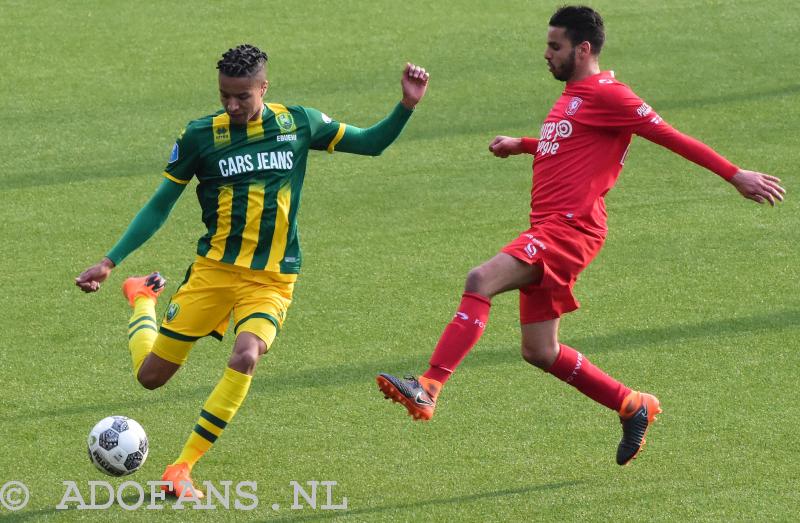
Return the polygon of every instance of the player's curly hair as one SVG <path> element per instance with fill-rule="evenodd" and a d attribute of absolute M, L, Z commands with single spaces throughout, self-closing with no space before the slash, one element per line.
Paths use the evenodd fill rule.
<path fill-rule="evenodd" d="M 223 53 L 222 58 L 217 64 L 217 69 L 223 74 L 230 77 L 248 77 L 253 76 L 260 71 L 268 59 L 267 54 L 255 46 L 248 44 L 241 44 Z"/>
<path fill-rule="evenodd" d="M 558 9 L 552 16 L 549 22 L 550 26 L 564 28 L 569 39 L 574 47 L 587 40 L 591 45 L 591 53 L 595 55 L 599 54 L 602 48 L 605 38 L 603 20 L 599 13 L 589 7 L 583 6 L 565 6 Z"/>

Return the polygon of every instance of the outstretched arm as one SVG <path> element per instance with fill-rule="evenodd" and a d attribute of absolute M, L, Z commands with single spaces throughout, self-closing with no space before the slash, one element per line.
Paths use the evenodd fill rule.
<path fill-rule="evenodd" d="M 744 197 L 760 203 L 768 202 L 774 206 L 776 201 L 782 201 L 785 190 L 780 184 L 780 179 L 773 176 L 753 171 L 744 170 L 737 167 L 704 143 L 678 131 L 665 122 L 661 121 L 656 125 L 644 125 L 634 131 L 639 135 L 651 141 L 667 148 L 693 162 L 714 172 L 732 184 Z"/>
<path fill-rule="evenodd" d="M 362 155 L 379 156 L 401 133 L 412 112 L 399 102 L 389 115 L 371 127 L 364 129 L 347 124 L 341 140 L 336 146 L 337 151 Z"/>
<path fill-rule="evenodd" d="M 186 186 L 165 178 L 155 193 L 136 215 L 121 238 L 102 260 L 83 271 L 75 280 L 76 285 L 84 292 L 95 292 L 100 289 L 100 284 L 107 279 L 113 268 L 132 252 L 146 242 L 163 224 Z"/>
<path fill-rule="evenodd" d="M 408 63 L 405 68 L 401 77 L 402 99 L 388 116 L 369 128 L 364 129 L 349 125 L 346 126 L 344 134 L 336 146 L 336 150 L 350 153 L 375 156 L 380 155 L 400 134 L 416 106 L 426 93 L 429 75 L 424 68 Z"/>
<path fill-rule="evenodd" d="M 500 135 L 495 137 L 489 146 L 489 151 L 493 153 L 496 157 L 505 158 L 511 155 L 516 155 L 524 153 L 535 155 L 538 147 L 539 140 L 534 138 L 526 137 L 520 137 L 522 138 L 504 136 Z"/>

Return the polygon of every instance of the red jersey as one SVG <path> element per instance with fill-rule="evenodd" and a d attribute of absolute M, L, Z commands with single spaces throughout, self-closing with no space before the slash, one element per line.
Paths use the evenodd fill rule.
<path fill-rule="evenodd" d="M 527 152 L 534 154 L 530 223 L 534 224 L 554 215 L 565 217 L 579 227 L 605 237 L 607 230 L 604 197 L 615 183 L 622 168 L 633 133 L 666 147 L 728 179 L 738 171 L 737 167 L 702 143 L 679 132 L 670 126 L 626 85 L 616 80 L 612 71 L 605 71 L 576 82 L 569 82 L 542 125 L 539 139 L 523 138 L 523 146 Z"/>

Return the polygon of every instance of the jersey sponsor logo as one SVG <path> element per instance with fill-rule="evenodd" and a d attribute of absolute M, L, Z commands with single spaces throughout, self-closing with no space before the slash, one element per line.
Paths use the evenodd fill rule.
<path fill-rule="evenodd" d="M 321 117 L 323 122 L 327 124 L 331 123 L 332 121 L 332 120 L 327 114 L 323 113 L 321 113 Z"/>
<path fill-rule="evenodd" d="M 269 152 L 261 152 L 257 154 L 258 166 L 258 170 L 291 170 L 293 167 L 293 151 L 271 151 Z"/>
<path fill-rule="evenodd" d="M 568 120 L 561 120 L 557 122 L 545 122 L 542 127 L 540 133 L 540 140 L 537 149 L 537 154 L 546 155 L 555 155 L 560 147 L 559 141 L 570 137 L 573 131 L 572 123 Z"/>
<path fill-rule="evenodd" d="M 292 132 L 297 129 L 292 115 L 288 112 L 282 112 L 275 115 L 275 119 L 277 124 L 279 128 L 282 133 L 288 133 Z"/>
<path fill-rule="evenodd" d="M 570 121 L 566 120 L 562 120 L 557 123 L 555 128 L 556 130 L 556 138 L 567 138 L 571 135 L 573 131 L 573 127 Z"/>
<path fill-rule="evenodd" d="M 279 142 L 296 141 L 297 139 L 297 135 L 295 134 L 281 134 L 276 136 L 276 140 Z"/>
<path fill-rule="evenodd" d="M 221 176 L 225 177 L 252 172 L 257 170 L 261 171 L 266 170 L 291 170 L 293 167 L 293 151 L 265 151 L 256 154 L 254 159 L 252 154 L 238 155 L 221 159 L 218 164 Z"/>
<path fill-rule="evenodd" d="M 573 116 L 578 110 L 583 101 L 580 97 L 573 97 L 570 101 L 565 112 L 566 116 Z"/>
<path fill-rule="evenodd" d="M 177 142 L 176 142 L 173 147 L 168 161 L 170 164 L 178 160 L 179 156 L 179 146 Z"/>
<path fill-rule="evenodd" d="M 646 103 L 644 103 L 638 107 L 636 111 L 639 116 L 642 117 L 646 117 L 652 110 L 651 106 L 650 106 Z"/>
<path fill-rule="evenodd" d="M 599 79 L 598 82 L 600 84 L 613 84 L 614 82 L 614 80 L 613 79 L 603 78 L 604 79 Z"/>
<path fill-rule="evenodd" d="M 659 116 L 657 115 L 652 118 L 651 118 L 650 122 L 656 125 L 662 122 L 664 120 Z"/>

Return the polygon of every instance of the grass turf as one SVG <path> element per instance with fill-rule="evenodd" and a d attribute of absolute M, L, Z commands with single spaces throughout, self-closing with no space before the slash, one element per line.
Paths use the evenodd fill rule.
<path fill-rule="evenodd" d="M 423 64 L 433 73 L 429 93 L 399 141 L 377 159 L 318 154 L 311 158 L 300 219 L 306 263 L 285 328 L 259 369 L 251 393 L 234 422 L 196 470 L 197 480 L 258 481 L 259 508 L 252 511 L 160 511 L 161 519 L 410 521 L 649 520 L 790 520 L 798 504 L 796 456 L 799 409 L 793 400 L 800 316 L 792 132 L 800 94 L 788 41 L 800 19 L 790 2 L 596 2 L 608 25 L 603 61 L 676 127 L 701 138 L 740 165 L 780 175 L 790 191 L 788 202 L 773 210 L 745 201 L 717 177 L 654 145 L 636 138 L 620 181 L 608 198 L 611 234 L 605 248 L 576 287 L 584 308 L 562 320 L 561 338 L 628 385 L 658 394 L 665 409 L 641 458 L 624 470 L 612 463 L 619 431 L 615 416 L 520 360 L 515 295 L 497 297 L 486 334 L 453 379 L 431 424 L 413 424 L 399 407 L 385 403 L 373 385 L 376 372 L 421 371 L 439 334 L 455 308 L 465 273 L 525 228 L 530 183 L 529 158 L 493 159 L 484 148 L 495 134 L 534 134 L 562 87 L 547 74 L 541 57 L 550 2 L 342 2 L 199 4 L 191 8 L 172 3 L 0 2 L 0 83 L 5 153 L 0 159 L 3 234 L 0 429 L 0 482 L 23 480 L 32 492 L 30 506 L 14 514 L 0 506 L 0 519 L 106 520 L 108 511 L 57 511 L 66 480 L 76 481 L 88 496 L 87 481 L 103 479 L 85 458 L 84 438 L 95 421 L 118 412 L 140 420 L 152 440 L 150 458 L 132 480 L 154 480 L 180 450 L 202 403 L 221 374 L 231 343 L 201 340 L 184 370 L 164 389 L 149 393 L 134 383 L 124 342 L 128 309 L 117 290 L 125 275 L 159 269 L 176 285 L 191 260 L 201 228 L 196 201 L 187 191 L 162 231 L 119 268 L 99 295 L 82 296 L 70 281 L 111 246 L 155 187 L 175 136 L 187 120 L 217 109 L 214 63 L 222 50 L 245 40 L 265 47 L 271 56 L 269 100 L 317 107 L 345 122 L 367 126 L 388 112 L 399 96 L 398 74 L 407 59 Z M 348 511 L 291 510 L 291 481 L 334 480 Z M 150 520 L 153 511 L 113 508 L 116 520 Z"/>

